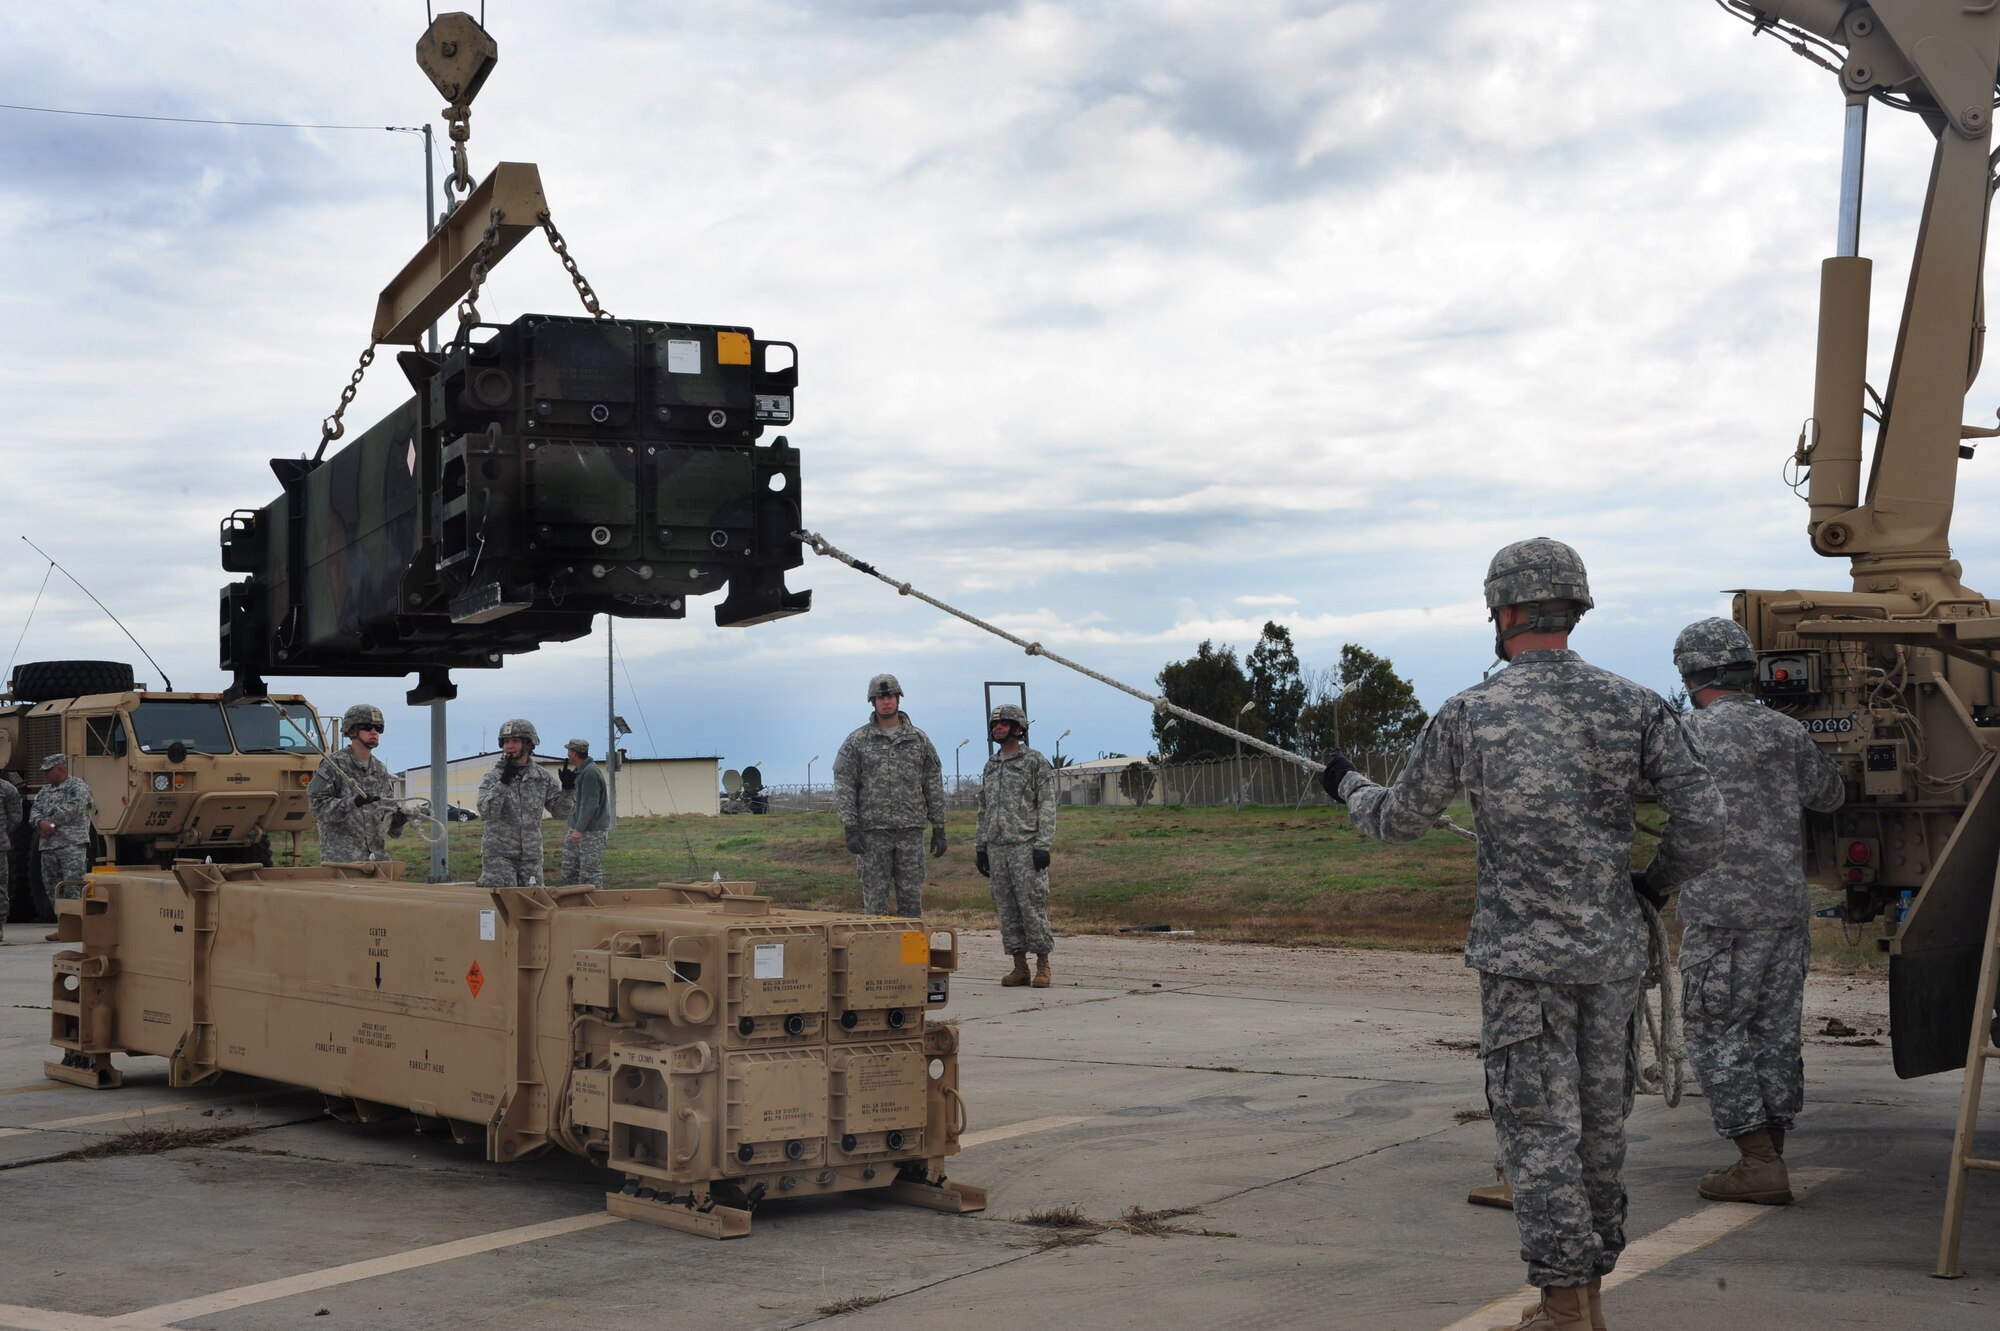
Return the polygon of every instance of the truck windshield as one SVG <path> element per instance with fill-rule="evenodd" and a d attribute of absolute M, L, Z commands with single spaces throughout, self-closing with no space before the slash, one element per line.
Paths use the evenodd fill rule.
<path fill-rule="evenodd" d="M 140 702 L 133 710 L 132 719 L 139 750 L 149 754 L 164 753 L 178 739 L 190 753 L 228 753 L 233 749 L 220 705 L 212 701 L 149 700 Z"/>
<path fill-rule="evenodd" d="M 251 753 L 318 754 L 321 750 L 313 715 L 303 703 L 291 703 L 282 708 L 267 700 L 246 700 L 227 705 L 227 716 L 240 752 Z"/>

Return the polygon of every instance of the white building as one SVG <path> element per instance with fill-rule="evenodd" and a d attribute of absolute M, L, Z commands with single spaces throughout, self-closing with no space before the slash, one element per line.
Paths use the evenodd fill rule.
<path fill-rule="evenodd" d="M 616 777 L 616 816 L 621 818 L 685 814 L 720 815 L 719 756 L 664 758 L 623 758 Z M 479 784 L 499 758 L 497 750 L 448 761 L 446 775 L 449 804 L 475 810 Z M 430 766 L 413 767 L 396 775 L 405 797 L 429 799 L 431 780 Z M 554 774 L 562 763 L 538 753 L 537 763 Z"/>

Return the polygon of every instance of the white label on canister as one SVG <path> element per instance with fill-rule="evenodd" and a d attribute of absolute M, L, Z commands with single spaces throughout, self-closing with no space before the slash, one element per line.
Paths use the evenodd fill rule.
<path fill-rule="evenodd" d="M 497 911 L 493 909 L 482 909 L 479 913 L 479 941 L 495 941 L 497 934 Z"/>
<path fill-rule="evenodd" d="M 701 374 L 701 345 L 699 341 L 672 339 L 667 342 L 667 368 L 670 373 L 683 374 Z"/>
<path fill-rule="evenodd" d="M 784 945 L 779 943 L 754 944 L 753 953 L 753 977 L 759 980 L 782 979 L 784 975 Z"/>

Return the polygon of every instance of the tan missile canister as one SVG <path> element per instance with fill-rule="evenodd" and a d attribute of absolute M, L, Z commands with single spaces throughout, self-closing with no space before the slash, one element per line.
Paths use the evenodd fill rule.
<path fill-rule="evenodd" d="M 944 1177 L 967 1120 L 957 1087 L 957 1031 L 928 1018 L 947 1001 L 957 939 L 909 920 L 778 909 L 740 882 L 618 890 L 402 883 L 398 863 L 290 868 L 182 863 L 169 870 L 91 874 L 80 898 L 59 901 L 61 936 L 74 945 L 53 958 L 52 1041 L 66 1057 L 44 1067 L 50 1077 L 103 1089 L 120 1084 L 113 1053 L 166 1056 L 177 1087 L 235 1072 L 318 1089 L 338 1115 L 368 1121 L 405 1114 L 445 1124 L 461 1142 L 483 1137 L 489 1160 L 513 1162 L 557 1145 L 622 1174 L 623 1185 L 606 1198 L 613 1213 L 719 1238 L 747 1234 L 751 1210 L 767 1199 L 866 1189 L 937 1210 L 982 1210 L 985 1191 Z"/>

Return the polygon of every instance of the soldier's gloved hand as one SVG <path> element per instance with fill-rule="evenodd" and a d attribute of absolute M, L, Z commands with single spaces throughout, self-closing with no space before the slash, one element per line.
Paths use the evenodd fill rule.
<path fill-rule="evenodd" d="M 510 760 L 503 763 L 501 770 L 501 778 L 503 782 L 512 782 L 518 779 L 525 769 L 523 765 L 517 764 Z"/>
<path fill-rule="evenodd" d="M 1051 855 L 1050 850 L 1036 846 L 1032 851 L 1032 862 L 1034 870 L 1038 872 L 1048 869 L 1051 862 Z"/>
<path fill-rule="evenodd" d="M 353 804 L 356 809 L 364 808 L 378 801 L 379 797 L 372 794 L 364 794 L 354 797 Z"/>
<path fill-rule="evenodd" d="M 1656 912 L 1664 911 L 1668 905 L 1669 893 L 1668 889 L 1656 888 L 1649 884 L 1646 874 L 1642 871 L 1632 871 L 1631 876 L 1632 887 L 1638 897 L 1652 906 Z"/>
<path fill-rule="evenodd" d="M 843 830 L 845 845 L 848 851 L 857 855 L 864 853 L 866 846 L 865 840 L 858 829 L 846 826 Z"/>
<path fill-rule="evenodd" d="M 975 853 L 975 868 L 982 877 L 990 877 L 991 871 L 989 854 L 987 848 L 983 846 L 978 846 Z"/>
<path fill-rule="evenodd" d="M 943 826 L 937 826 L 932 829 L 930 844 L 931 857 L 942 857 L 948 849 L 947 833 Z"/>
<path fill-rule="evenodd" d="M 392 813 L 387 826 L 387 835 L 392 836 L 400 836 L 405 829 L 408 821 L 408 816 L 406 812 L 399 808 Z"/>
<path fill-rule="evenodd" d="M 1325 767 L 1319 775 L 1320 783 L 1334 802 L 1344 803 L 1339 793 L 1339 787 L 1344 776 L 1357 770 L 1354 764 L 1341 751 L 1335 750 L 1328 754 Z"/>
<path fill-rule="evenodd" d="M 558 777 L 561 787 L 566 790 L 574 789 L 577 778 L 577 771 L 566 763 L 558 770 Z"/>

